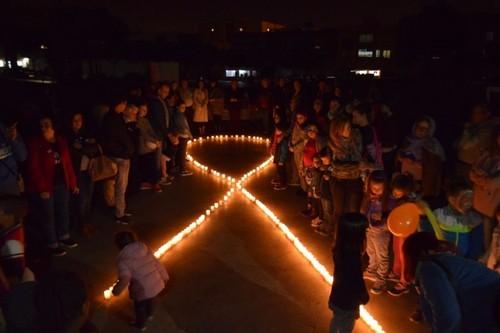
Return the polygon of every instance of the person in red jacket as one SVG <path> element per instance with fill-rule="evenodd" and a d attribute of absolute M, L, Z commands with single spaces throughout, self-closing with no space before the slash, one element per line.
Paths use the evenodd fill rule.
<path fill-rule="evenodd" d="M 70 248 L 76 247 L 77 243 L 69 237 L 69 207 L 70 191 L 75 194 L 79 192 L 66 139 L 56 134 L 52 121 L 49 117 L 40 120 L 41 135 L 32 139 L 28 144 L 28 175 L 27 190 L 36 197 L 37 208 L 44 221 L 44 227 L 49 249 L 52 255 L 61 256 L 67 254 L 62 246 Z"/>

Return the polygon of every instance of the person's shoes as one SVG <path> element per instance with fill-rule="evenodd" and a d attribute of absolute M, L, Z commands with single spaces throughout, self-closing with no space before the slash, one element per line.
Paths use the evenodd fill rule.
<path fill-rule="evenodd" d="M 70 248 L 74 248 L 78 246 L 78 243 L 71 239 L 72 238 L 69 238 L 61 240 L 60 239 L 59 243 L 66 247 Z"/>
<path fill-rule="evenodd" d="M 387 280 L 392 282 L 396 282 L 397 283 L 401 281 L 400 277 L 393 272 L 391 271 L 388 275 L 386 279 Z"/>
<path fill-rule="evenodd" d="M 154 187 L 151 184 L 147 183 L 142 183 L 140 187 L 141 192 L 143 190 L 150 190 Z"/>
<path fill-rule="evenodd" d="M 279 179 L 272 179 L 271 181 L 271 185 L 279 185 L 280 183 Z"/>
<path fill-rule="evenodd" d="M 376 281 L 377 277 L 376 273 L 369 271 L 365 271 L 363 274 L 363 279 L 365 280 L 372 281 Z"/>
<path fill-rule="evenodd" d="M 403 295 L 409 293 L 410 290 L 408 286 L 402 283 L 398 283 L 393 286 L 393 287 L 388 289 L 387 291 L 389 295 L 396 297 L 402 296 Z"/>
<path fill-rule="evenodd" d="M 165 177 L 160 180 L 159 185 L 163 186 L 167 186 L 172 184 L 172 180 L 169 179 L 169 177 Z"/>
<path fill-rule="evenodd" d="M 115 222 L 118 224 L 125 225 L 129 225 L 131 222 L 131 220 L 129 216 L 125 215 L 124 216 L 115 218 Z"/>
<path fill-rule="evenodd" d="M 182 177 L 189 176 L 193 175 L 193 172 L 186 170 L 184 170 L 180 172 L 180 174 Z"/>
<path fill-rule="evenodd" d="M 126 212 L 125 211 L 124 216 L 128 217 L 132 217 L 134 215 L 130 212 Z"/>
<path fill-rule="evenodd" d="M 370 292 L 375 295 L 378 295 L 382 293 L 387 289 L 385 281 L 380 280 L 376 280 L 370 289 Z"/>
<path fill-rule="evenodd" d="M 153 184 L 153 191 L 157 193 L 162 193 L 163 190 L 162 189 L 160 185 L 159 184 L 155 184 L 154 186 Z"/>
<path fill-rule="evenodd" d="M 288 189 L 287 188 L 287 186 L 285 185 L 278 184 L 276 185 L 272 188 L 276 191 L 280 191 Z"/>
<path fill-rule="evenodd" d="M 318 217 L 314 219 L 311 222 L 311 227 L 315 228 L 319 227 L 322 223 L 322 220 Z"/>
<path fill-rule="evenodd" d="M 49 248 L 49 253 L 53 256 L 58 256 L 56 257 L 65 256 L 67 253 L 64 249 L 60 247 L 55 247 L 57 248 Z"/>
<path fill-rule="evenodd" d="M 423 322 L 423 314 L 421 310 L 420 309 L 416 309 L 409 317 L 410 322 L 419 323 Z"/>

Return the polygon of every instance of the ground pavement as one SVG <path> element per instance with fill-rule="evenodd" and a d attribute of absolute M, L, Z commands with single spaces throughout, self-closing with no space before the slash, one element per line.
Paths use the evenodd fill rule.
<path fill-rule="evenodd" d="M 171 277 L 167 289 L 158 297 L 154 319 L 149 323 L 147 332 L 229 333 L 238 332 L 327 332 L 331 313 L 328 309 L 327 302 L 330 288 L 263 213 L 240 194 L 235 194 L 229 202 L 184 240 L 169 251 L 162 260 Z M 223 196 L 229 187 L 212 177 L 195 170 L 194 176 L 178 179 L 161 194 L 145 192 L 129 197 L 130 209 L 135 213 L 134 222 L 130 228 L 136 231 L 141 239 L 155 249 L 182 229 Z M 68 256 L 54 259 L 54 266 L 76 271 L 89 282 L 91 297 L 95 302 L 92 319 L 102 332 L 135 332 L 128 324 L 133 317 L 132 306 L 126 295 L 109 301 L 103 300 L 102 291 L 114 282 L 116 250 L 113 244 L 113 233 L 125 227 L 115 225 L 110 215 L 97 210 L 93 214 L 93 221 L 100 229 L 90 240 L 80 239 L 80 247 L 69 251 Z M 275 193 L 269 185 L 275 171 L 270 167 L 251 180 L 246 187 L 271 208 L 292 230 L 321 262 L 331 271 L 330 240 L 314 233 L 306 220 L 299 215 L 304 200 L 295 195 L 295 189 Z M 234 143 L 222 144 L 205 143 L 193 147 L 192 153 L 199 161 L 235 177 L 254 167 L 267 157 L 266 147 L 251 143 Z M 423 327 L 409 322 L 407 318 L 416 302 L 414 297 L 394 298 L 388 295 L 372 296 L 367 308 L 388 332 L 424 332 Z M 370 332 L 362 321 L 358 321 L 354 332 Z"/>

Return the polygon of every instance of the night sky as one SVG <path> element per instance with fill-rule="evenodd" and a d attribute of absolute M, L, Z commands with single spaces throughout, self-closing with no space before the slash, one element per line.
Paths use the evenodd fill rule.
<path fill-rule="evenodd" d="M 401 16 L 418 13 L 423 4 L 430 3 L 437 0 L 330 0 L 304 1 L 262 0 L 247 1 L 231 0 L 193 0 L 189 1 L 181 0 L 172 1 L 162 0 L 62 0 L 12 0 L 17 4 L 22 3 L 30 7 L 36 6 L 43 10 L 56 3 L 88 7 L 106 7 L 115 15 L 126 21 L 133 33 L 145 36 L 153 36 L 166 33 L 191 32 L 197 32 L 199 22 L 215 22 L 226 21 L 233 18 L 253 20 L 266 19 L 292 26 L 302 26 L 307 22 L 312 22 L 314 26 L 319 28 L 355 25 L 369 18 L 374 18 L 382 23 L 391 24 L 397 23 Z M 449 3 L 461 10 L 474 10 L 485 11 L 496 5 L 498 10 L 498 0 L 448 0 Z"/>

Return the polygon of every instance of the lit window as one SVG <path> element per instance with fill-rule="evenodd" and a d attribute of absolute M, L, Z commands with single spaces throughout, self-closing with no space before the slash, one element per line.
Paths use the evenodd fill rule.
<path fill-rule="evenodd" d="M 383 58 L 391 58 L 391 50 L 383 50 Z"/>
<path fill-rule="evenodd" d="M 3 67 L 5 67 L 6 64 L 4 60 L 2 59 L 0 59 L 0 68 Z"/>
<path fill-rule="evenodd" d="M 25 58 L 19 59 L 17 61 L 17 65 L 18 67 L 27 68 L 29 64 L 29 58 L 23 57 Z"/>
<path fill-rule="evenodd" d="M 44 44 L 41 44 L 40 46 L 40 50 L 41 49 L 45 50 L 48 49 L 48 46 Z"/>
<path fill-rule="evenodd" d="M 215 32 L 215 28 L 211 28 L 210 30 L 211 32 Z"/>
<path fill-rule="evenodd" d="M 272 30 L 269 28 L 267 28 L 266 31 L 269 32 Z"/>
<path fill-rule="evenodd" d="M 240 27 L 239 30 L 241 32 L 245 31 L 244 30 L 243 27 Z"/>
<path fill-rule="evenodd" d="M 366 49 L 358 49 L 358 57 L 364 58 L 368 57 L 369 58 L 373 57 L 373 51 Z"/>
<path fill-rule="evenodd" d="M 374 35 L 371 33 L 368 33 L 364 34 L 360 34 L 359 37 L 359 42 L 362 43 L 369 43 L 373 42 L 374 38 Z"/>
<path fill-rule="evenodd" d="M 239 77 L 249 77 L 251 75 L 251 71 L 249 70 L 244 70 L 240 69 L 239 72 Z"/>
<path fill-rule="evenodd" d="M 236 70 L 226 70 L 225 73 L 226 73 L 226 77 L 236 77 Z"/>
<path fill-rule="evenodd" d="M 357 75 L 372 75 L 375 77 L 380 77 L 381 75 L 381 70 L 373 70 L 365 69 L 361 70 L 359 69 L 357 70 L 351 70 L 351 73 L 355 73 Z"/>
<path fill-rule="evenodd" d="M 378 48 L 375 53 L 375 57 L 378 58 L 381 56 L 381 52 Z"/>

